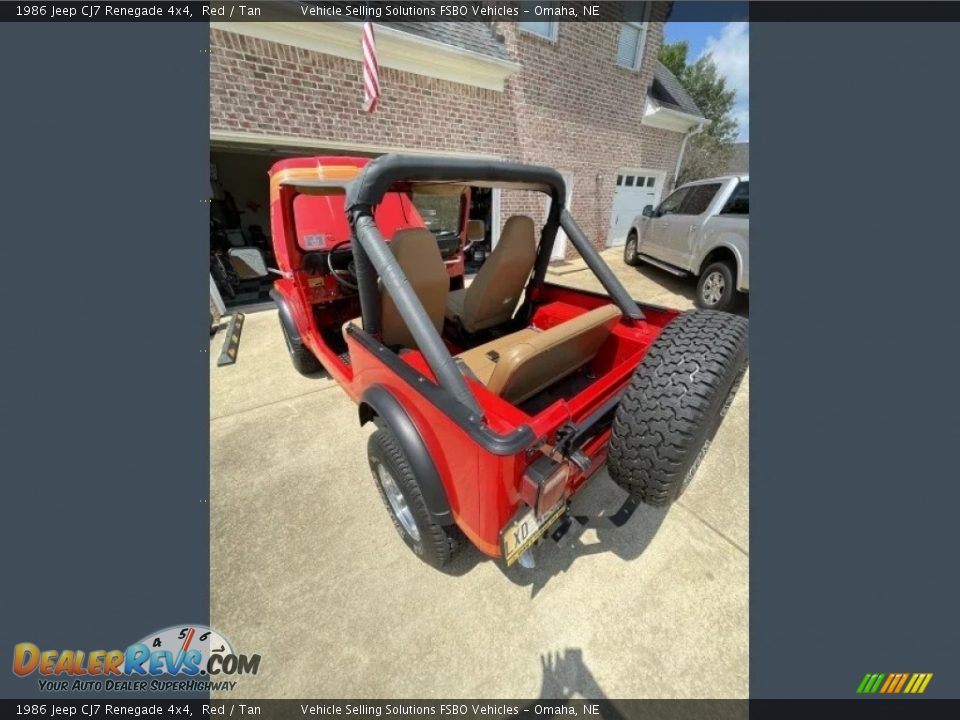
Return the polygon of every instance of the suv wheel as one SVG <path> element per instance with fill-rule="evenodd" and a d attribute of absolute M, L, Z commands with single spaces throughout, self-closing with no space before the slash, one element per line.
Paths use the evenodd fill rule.
<path fill-rule="evenodd" d="M 389 429 L 380 428 L 371 435 L 368 442 L 368 457 L 370 468 L 382 499 L 400 536 L 421 560 L 434 567 L 441 568 L 455 555 L 462 545 L 463 536 L 457 525 L 443 526 L 435 522 L 426 507 L 419 484 L 395 436 Z"/>
<path fill-rule="evenodd" d="M 608 470 L 612 479 L 639 501 L 652 505 L 665 505 L 681 494 L 697 470 L 745 372 L 747 360 L 748 321 L 738 316 L 714 311 L 690 311 L 675 318 L 663 331 L 650 348 L 635 373 L 615 413 L 608 449 Z"/>
<path fill-rule="evenodd" d="M 727 261 L 719 261 L 709 265 L 702 273 L 698 283 L 696 295 L 696 306 L 702 309 L 728 311 L 732 308 L 736 300 L 735 277 L 735 270 Z"/>
<path fill-rule="evenodd" d="M 631 230 L 628 235 L 624 248 L 624 263 L 630 266 L 636 266 L 640 264 L 640 261 L 638 257 L 638 236 L 635 230 Z"/>

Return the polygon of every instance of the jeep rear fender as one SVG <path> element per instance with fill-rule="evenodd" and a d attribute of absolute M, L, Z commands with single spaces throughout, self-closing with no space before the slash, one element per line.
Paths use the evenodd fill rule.
<path fill-rule="evenodd" d="M 373 385 L 364 391 L 359 406 L 359 418 L 361 426 L 376 418 L 394 434 L 419 484 L 426 507 L 437 523 L 444 525 L 450 525 L 454 523 L 446 491 L 422 435 L 414 422 L 393 394 L 382 385 Z"/>

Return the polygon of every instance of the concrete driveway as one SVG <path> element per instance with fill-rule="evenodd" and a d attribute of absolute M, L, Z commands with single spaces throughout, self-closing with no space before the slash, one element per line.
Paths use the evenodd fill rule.
<path fill-rule="evenodd" d="M 584 527 L 576 523 L 559 545 L 549 539 L 539 553 L 536 570 L 507 570 L 468 547 L 446 575 L 420 563 L 398 538 L 378 495 L 364 457 L 369 428 L 359 428 L 355 407 L 331 380 L 301 378 L 289 363 L 275 310 L 247 314 L 236 365 L 216 368 L 222 332 L 211 343 L 211 622 L 241 652 L 262 654 L 259 675 L 241 678 L 233 696 L 321 698 L 746 697 L 748 690 L 748 375 L 744 380 L 705 459 L 685 495 L 666 511 L 642 506 L 617 528 L 626 496 L 603 471 L 572 501 L 572 513 L 590 519 Z M 693 285 L 655 269 L 625 267 L 618 249 L 604 255 L 634 297 L 657 304 L 692 308 Z M 550 281 L 591 289 L 600 288 L 590 273 L 575 262 L 552 271 Z"/>

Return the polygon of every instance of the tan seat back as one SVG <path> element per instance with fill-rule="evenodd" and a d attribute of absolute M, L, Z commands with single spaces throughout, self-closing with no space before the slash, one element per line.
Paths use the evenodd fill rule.
<path fill-rule="evenodd" d="M 512 402 L 521 402 L 559 380 L 592 360 L 623 314 L 614 305 L 606 305 L 588 312 L 578 317 L 538 333 L 525 333 L 521 341 L 510 345 L 500 353 L 487 385 L 489 390 Z M 502 340 L 509 340 L 509 335 Z"/>
<path fill-rule="evenodd" d="M 516 215 L 510 217 L 505 224 L 499 241 L 466 291 L 460 320 L 466 330 L 472 333 L 504 323 L 512 317 L 534 265 L 536 256 L 536 245 L 533 220 L 526 216 Z"/>
<path fill-rule="evenodd" d="M 410 228 L 397 231 L 391 240 L 390 247 L 400 267 L 438 332 L 442 331 L 445 305 L 449 289 L 449 278 L 435 236 L 429 230 L 422 228 Z M 416 342 L 385 288 L 381 288 L 382 335 L 384 345 L 416 348 Z"/>

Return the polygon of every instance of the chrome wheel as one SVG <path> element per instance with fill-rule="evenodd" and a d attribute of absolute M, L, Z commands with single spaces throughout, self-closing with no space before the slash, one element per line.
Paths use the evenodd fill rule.
<path fill-rule="evenodd" d="M 718 271 L 713 271 L 704 280 L 702 288 L 702 297 L 705 305 L 713 306 L 719 303 L 725 290 L 725 280 L 722 274 Z"/>
<path fill-rule="evenodd" d="M 420 533 L 408 504 L 399 487 L 389 471 L 381 462 L 377 467 L 377 477 L 395 517 L 410 537 L 416 542 L 420 542 Z"/>
<path fill-rule="evenodd" d="M 627 240 L 626 249 L 627 256 L 632 258 L 636 255 L 637 247 L 636 237 L 632 236 Z"/>

